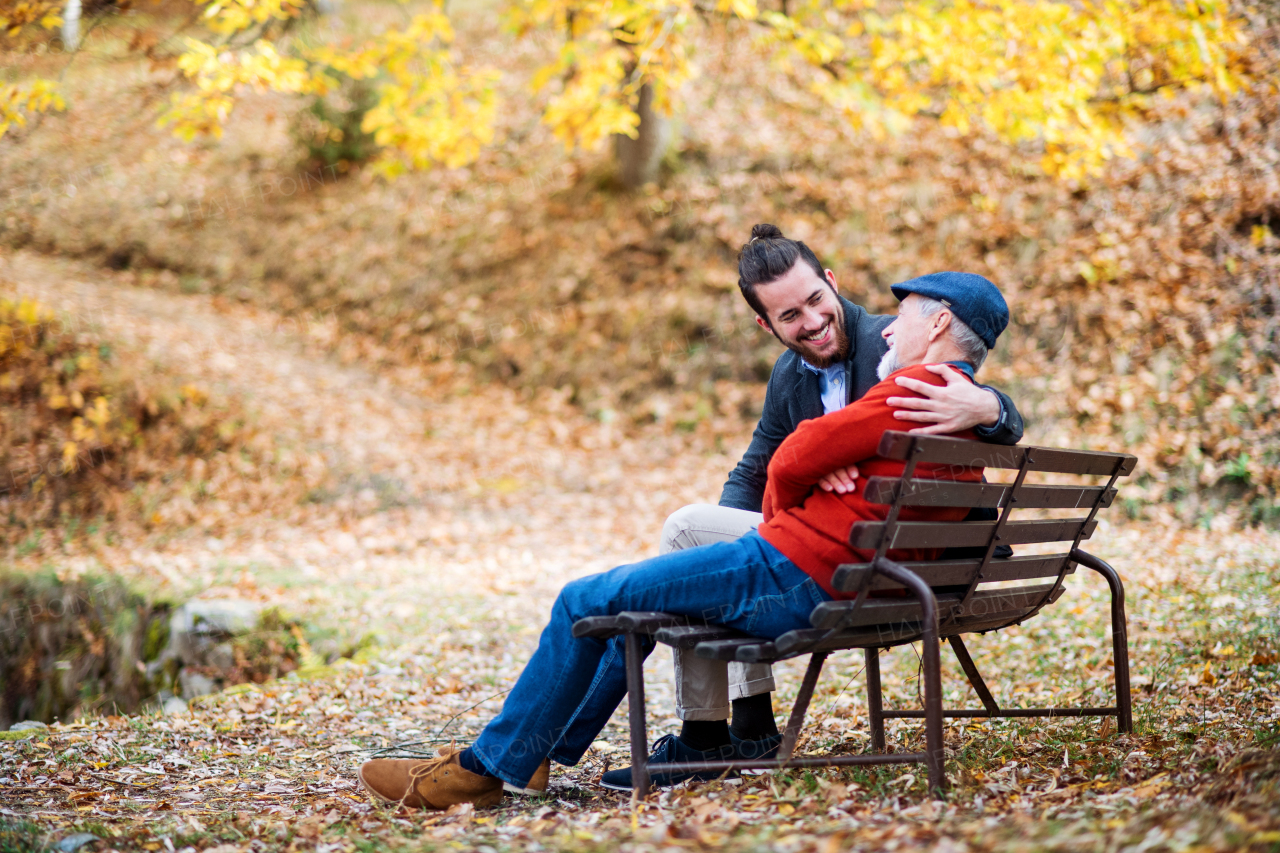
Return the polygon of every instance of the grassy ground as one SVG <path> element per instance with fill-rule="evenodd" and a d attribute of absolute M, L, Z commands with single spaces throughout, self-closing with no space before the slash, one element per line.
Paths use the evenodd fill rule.
<path fill-rule="evenodd" d="M 326 463 L 324 496 L 292 507 L 247 491 L 241 500 L 215 500 L 190 523 L 138 535 L 126 543 L 62 540 L 25 559 L 77 570 L 111 571 L 182 594 L 259 598 L 351 639 L 372 631 L 382 644 L 332 669 L 307 670 L 265 685 L 242 687 L 197 703 L 189 716 L 96 717 L 0 743 L 0 845 L 27 851 L 78 832 L 93 832 L 118 850 L 448 849 L 815 849 L 1274 849 L 1280 846 L 1280 691 L 1276 643 L 1280 534 L 1126 521 L 1110 510 L 1089 547 L 1119 568 L 1127 585 L 1137 731 L 1126 736 L 1097 721 L 957 722 L 946 729 L 952 791 L 944 802 L 929 799 L 917 768 L 782 773 L 661 792 L 637 808 L 593 785 L 600 772 L 625 760 L 625 720 L 619 715 L 580 767 L 556 769 L 547 798 L 509 799 L 497 810 L 437 815 L 403 813 L 373 805 L 356 786 L 354 768 L 377 748 L 416 742 L 468 741 L 491 716 L 531 650 L 553 595 L 567 579 L 652 553 L 662 518 L 681 504 L 711 499 L 748 434 L 738 418 L 726 416 L 719 431 L 617 430 L 551 398 L 528 404 L 500 388 L 445 395 L 396 375 L 370 376 L 308 352 L 306 336 L 282 329 L 277 316 L 208 299 L 125 288 L 87 266 L 20 253 L 4 271 L 24 292 L 67 310 L 102 309 L 135 344 L 169 348 L 182 370 L 223 393 L 250 396 L 256 429 L 284 446 L 308 448 Z M 971 651 L 1000 702 L 1014 706 L 1110 703 L 1106 585 L 1083 570 L 1070 578 L 1064 599 L 1024 626 L 972 639 Z M 818 690 L 801 750 L 859 752 L 868 747 L 860 655 L 836 656 Z M 669 657 L 659 652 L 648 665 L 651 735 L 673 729 Z M 909 707 L 917 692 L 917 656 L 901 648 L 885 657 L 887 703 Z M 978 701 L 944 654 L 947 702 L 974 707 Z M 901 721 L 889 726 L 893 749 L 916 749 L 920 727 Z M 799 663 L 781 665 L 780 713 L 799 682 Z"/>
<path fill-rule="evenodd" d="M 1165 501 L 1190 523 L 1223 512 L 1269 518 L 1278 462 L 1273 293 L 1280 263 L 1275 152 L 1280 149 L 1275 83 L 1226 103 L 1156 99 L 1142 137 L 1156 142 L 1141 161 L 1120 161 L 1087 187 L 1050 180 L 1037 168 L 1038 152 L 955 135 L 926 120 L 892 139 L 854 132 L 814 98 L 803 75 L 775 67 L 759 74 L 746 25 L 699 25 L 691 49 L 700 74 L 682 90 L 675 145 L 660 185 L 625 194 L 612 183 L 608 151 L 566 152 L 539 118 L 546 95 L 530 96 L 531 75 L 559 49 L 553 33 L 519 40 L 495 27 L 492 5 L 467 2 L 449 10 L 457 24 L 460 61 L 502 69 L 499 142 L 466 168 L 427 170 L 385 184 L 364 170 L 307 164 L 290 117 L 306 105 L 294 97 L 245 92 L 220 139 L 186 143 L 153 126 L 156 113 L 184 83 L 174 64 L 175 38 L 143 57 L 136 46 L 169 36 L 182 22 L 148 4 L 102 23 L 71 64 L 64 56 L 12 55 L 8 77 L 55 76 L 63 80 L 69 110 L 10 131 L 1 147 L 0 244 L 94 259 L 141 286 L 252 303 L 323 331 L 323 346 L 353 363 L 423 371 L 459 390 L 496 381 L 532 397 L 555 388 L 592 414 L 695 428 L 724 408 L 749 414 L 750 393 L 767 376 L 776 351 L 735 291 L 734 256 L 755 222 L 771 222 L 813 246 L 847 295 L 874 311 L 894 310 L 888 284 L 941 268 L 988 274 L 1009 296 L 1014 324 L 984 369 L 989 381 L 1009 389 L 1032 420 L 1066 443 L 1129 447 L 1144 463 L 1128 498 Z M 302 25 L 307 38 L 354 38 L 404 19 L 400 3 L 359 0 L 338 19 Z M 1274 47 L 1273 33 L 1258 31 L 1256 45 Z"/>
<path fill-rule="evenodd" d="M 1236 163 L 1209 140 L 1148 188 L 1140 169 L 1085 197 L 1009 169 L 1006 154 L 929 131 L 874 145 L 749 90 L 732 52 L 710 53 L 689 102 L 697 105 L 666 188 L 648 194 L 616 195 L 597 155 L 562 155 L 516 84 L 507 121 L 518 140 L 467 170 L 437 171 L 388 186 L 330 174 L 290 195 L 259 190 L 302 175 L 276 97 L 246 98 L 222 145 L 186 146 L 154 132 L 150 112 L 174 86 L 172 67 L 112 55 L 128 41 L 132 18 L 66 75 L 73 109 L 12 137 L 0 160 L 14 185 L 0 207 L 0 278 L 15 295 L 31 296 L 245 409 L 246 450 L 189 466 L 138 518 L 33 538 L 4 556 L 18 569 L 115 573 L 175 596 L 243 597 L 282 607 L 337 644 L 376 643 L 355 660 L 214 696 L 180 716 L 96 717 L 0 741 L 0 852 L 37 850 L 84 831 L 116 850 L 672 850 L 1280 850 L 1279 533 L 1233 528 L 1239 509 L 1184 489 L 1184 505 L 1154 504 L 1140 523 L 1113 508 L 1089 547 L 1118 566 L 1128 587 L 1137 731 L 1128 736 L 1098 721 L 958 722 L 946 730 L 951 794 L 932 801 L 916 768 L 780 773 L 659 792 L 637 807 L 594 786 L 600 772 L 627 759 L 620 715 L 579 768 L 557 768 L 549 795 L 485 811 L 423 816 L 374 806 L 354 784 L 357 763 L 388 745 L 473 738 L 527 659 L 554 593 L 566 580 L 653 553 L 663 517 L 686 502 L 711 501 L 746 443 L 776 346 L 754 329 L 725 272 L 750 222 L 770 219 L 825 249 L 856 297 L 884 309 L 883 285 L 939 264 L 987 271 L 1033 316 L 985 370 L 1027 402 L 1032 442 L 1141 446 L 1150 480 L 1121 489 L 1128 500 L 1163 496 L 1183 456 L 1201 466 L 1197 433 L 1182 428 L 1203 410 L 1232 425 L 1230 457 L 1273 433 L 1264 386 L 1206 409 L 1250 350 L 1228 335 L 1215 369 L 1184 388 L 1181 350 L 1169 342 L 1147 372 L 1123 353 L 1151 354 L 1137 309 L 1088 379 L 1100 394 L 1076 395 L 1055 352 L 1108 328 L 1121 287 L 1086 287 L 1073 270 L 1134 209 L 1193 209 L 1203 163 Z M 1105 586 L 1081 571 L 1059 603 L 1025 626 L 974 639 L 970 648 L 1001 703 L 1016 706 L 1111 703 Z M 868 746 L 860 656 L 836 656 L 819 688 L 801 750 L 859 752 Z M 648 664 L 650 734 L 673 730 L 669 657 L 659 652 Z M 917 655 L 899 648 L 884 661 L 889 704 L 910 705 L 917 692 Z M 534 66 L 549 46 L 529 42 L 488 57 L 516 68 Z M 949 704 L 978 704 L 944 652 Z M 799 683 L 799 664 L 781 665 L 780 714 Z M 919 727 L 892 723 L 892 748 L 916 749 Z M 1184 485 L 1212 486 L 1227 475 L 1209 459 Z M 14 75 L 57 72 L 47 58 L 24 57 Z M 1209 250 L 1188 237 L 1187 256 Z"/>
<path fill-rule="evenodd" d="M 187 716 L 91 719 L 2 746 L 0 803 L 13 849 L 32 849 L 33 840 L 92 831 L 120 850 L 176 848 L 365 850 L 394 849 L 630 849 L 701 848 L 811 850 L 860 849 L 1273 850 L 1280 846 L 1280 685 L 1275 642 L 1276 536 L 1240 533 L 1221 535 L 1124 525 L 1099 532 L 1096 550 L 1121 568 L 1129 588 L 1136 731 L 1128 736 L 1099 721 L 954 721 L 945 731 L 952 791 L 943 802 L 928 798 L 917 768 L 783 772 L 658 792 L 639 807 L 592 784 L 602 770 L 626 760 L 624 719 L 620 713 L 581 766 L 555 769 L 547 797 L 509 798 L 497 809 L 426 816 L 372 805 L 356 786 L 353 769 L 374 750 L 399 743 L 466 742 L 490 716 L 532 645 L 536 623 L 494 617 L 479 597 L 472 618 L 428 616 L 417 627 L 424 639 L 369 654 L 360 662 L 212 697 Z M 1073 577 L 1062 601 L 1026 626 L 975 639 L 971 650 L 1000 702 L 1017 706 L 1108 703 L 1110 695 L 1105 588 L 1097 579 Z M 860 752 L 868 747 L 859 656 L 836 657 L 819 688 L 801 750 Z M 887 705 L 911 705 L 916 689 L 916 655 L 901 648 L 885 656 Z M 671 728 L 667 667 L 661 659 L 649 663 L 650 715 L 658 731 Z M 948 703 L 977 705 L 953 662 L 944 663 Z M 919 749 L 919 726 L 890 723 L 890 748 Z M 783 702 L 798 683 L 798 668 L 783 666 Z"/>

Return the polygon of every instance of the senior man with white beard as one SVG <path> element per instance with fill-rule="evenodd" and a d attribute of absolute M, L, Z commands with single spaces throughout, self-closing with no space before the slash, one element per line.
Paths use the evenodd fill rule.
<path fill-rule="evenodd" d="M 505 787 L 545 788 L 550 762 L 575 765 L 625 697 L 625 665 L 614 640 L 573 636 L 573 626 L 581 619 L 630 611 L 658 611 L 721 624 L 755 636 L 771 638 L 807 625 L 812 608 L 825 601 L 853 597 L 834 588 L 831 581 L 840 563 L 869 561 L 874 552 L 851 548 L 846 534 L 857 521 L 886 518 L 888 507 L 867 501 L 860 492 L 823 491 L 817 484 L 829 471 L 858 465 L 864 475 L 901 476 L 905 463 L 876 455 L 883 433 L 898 426 L 888 398 L 901 390 L 894 379 L 909 378 L 931 388 L 944 382 L 930 366 L 949 365 L 967 384 L 1008 321 L 1008 309 L 997 287 L 979 275 L 940 272 L 893 286 L 901 311 L 881 334 L 891 350 L 876 365 L 883 378 L 859 400 L 835 412 L 804 421 L 777 448 L 768 465 L 760 526 L 736 539 L 672 552 L 569 582 L 557 598 L 536 650 L 497 715 L 465 750 L 446 749 L 435 759 L 372 759 L 360 767 L 359 780 L 379 800 L 439 811 L 465 802 L 486 807 L 500 802 Z M 974 482 L 982 477 L 982 468 L 913 462 L 913 477 Z M 966 510 L 946 507 L 909 507 L 902 510 L 902 520 L 960 521 Z M 660 758 L 685 760 L 692 749 L 677 736 L 665 736 Z M 896 560 L 936 559 L 943 549 L 891 549 L 888 556 Z M 727 687 L 728 673 L 722 661 L 710 677 Z M 947 433 L 958 438 L 976 439 L 972 428 Z M 647 655 L 655 641 L 645 637 L 641 646 Z"/>
<path fill-rule="evenodd" d="M 803 242 L 787 239 L 775 225 L 759 224 L 739 253 L 739 288 L 761 327 L 771 333 L 787 348 L 773 368 L 762 413 L 748 450 L 728 477 L 718 505 L 696 504 L 675 511 L 664 524 L 659 554 L 737 539 L 760 525 L 767 468 L 777 447 L 804 421 L 834 412 L 863 397 L 881 378 L 882 359 L 893 356 L 883 334 L 895 317 L 871 314 L 838 294 L 835 276 Z M 718 674 L 724 663 L 699 659 L 689 650 L 675 650 L 677 716 L 684 722 L 678 738 L 665 738 L 655 745 L 651 763 L 772 757 L 782 741 L 773 714 L 772 695 L 776 684 L 769 664 L 729 663 L 727 688 Z M 979 441 L 1015 445 L 1023 435 L 1023 421 L 1011 399 L 994 389 L 972 383 L 972 374 L 950 365 L 933 365 L 926 368 L 946 381 L 938 386 L 906 376 L 897 379 L 905 394 L 887 399 L 906 429 L 925 434 L 951 434 L 972 428 Z M 843 495 L 857 490 L 858 469 L 853 467 L 831 471 L 818 484 L 825 491 Z M 604 774 L 601 784 L 614 789 L 630 788 L 630 769 L 623 767 Z M 698 774 L 669 775 L 656 772 L 654 784 L 672 784 Z M 994 344 L 992 330 L 978 327 L 967 331 Z M 937 282 L 931 275 L 893 287 L 895 293 L 906 284 Z M 582 740 L 570 729 L 564 737 L 567 744 Z M 969 517 L 977 519 L 995 516 L 982 509 Z M 934 300 L 927 309 L 936 312 L 944 305 Z M 590 717 L 590 696 L 581 712 Z M 939 273 L 935 276 L 963 276 L 969 274 Z"/>

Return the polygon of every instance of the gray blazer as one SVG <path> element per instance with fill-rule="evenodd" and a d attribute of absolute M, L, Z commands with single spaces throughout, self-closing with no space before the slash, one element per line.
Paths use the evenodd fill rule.
<path fill-rule="evenodd" d="M 725 483 L 719 505 L 760 512 L 767 479 L 768 464 L 779 445 L 801 422 L 824 414 L 818 375 L 805 367 L 800 357 L 788 348 L 776 361 L 769 381 L 762 414 L 746 452 Z M 880 334 L 895 317 L 887 315 L 873 315 L 841 296 L 850 346 L 847 365 L 849 402 L 859 399 L 879 381 L 875 371 L 888 346 Z M 1011 446 L 1022 439 L 1023 421 L 1011 399 L 997 389 L 990 389 L 999 397 L 1002 409 L 999 421 L 993 427 L 974 430 L 983 441 Z"/>

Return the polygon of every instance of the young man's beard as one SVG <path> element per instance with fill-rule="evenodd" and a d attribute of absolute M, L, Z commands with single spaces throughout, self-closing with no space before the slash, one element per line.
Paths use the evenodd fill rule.
<path fill-rule="evenodd" d="M 830 355 L 822 356 L 809 350 L 799 343 L 783 341 L 775 331 L 775 335 L 789 349 L 801 356 L 805 361 L 815 368 L 824 369 L 842 361 L 847 358 L 849 350 L 849 340 L 845 327 L 842 315 L 834 317 L 831 321 L 834 336 L 835 346 Z"/>

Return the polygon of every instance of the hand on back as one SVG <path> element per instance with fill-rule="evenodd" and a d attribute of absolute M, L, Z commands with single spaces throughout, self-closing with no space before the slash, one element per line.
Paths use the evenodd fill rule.
<path fill-rule="evenodd" d="M 929 425 L 909 430 L 914 434 L 948 434 L 960 432 L 978 425 L 994 425 L 1000 414 L 1000 403 L 995 394 L 974 384 L 963 374 L 947 365 L 932 364 L 925 366 L 927 370 L 943 378 L 947 384 L 941 386 L 904 376 L 895 379 L 896 384 L 923 396 L 891 397 L 886 401 L 889 406 L 900 409 L 893 414 L 897 419 L 924 423 Z"/>

